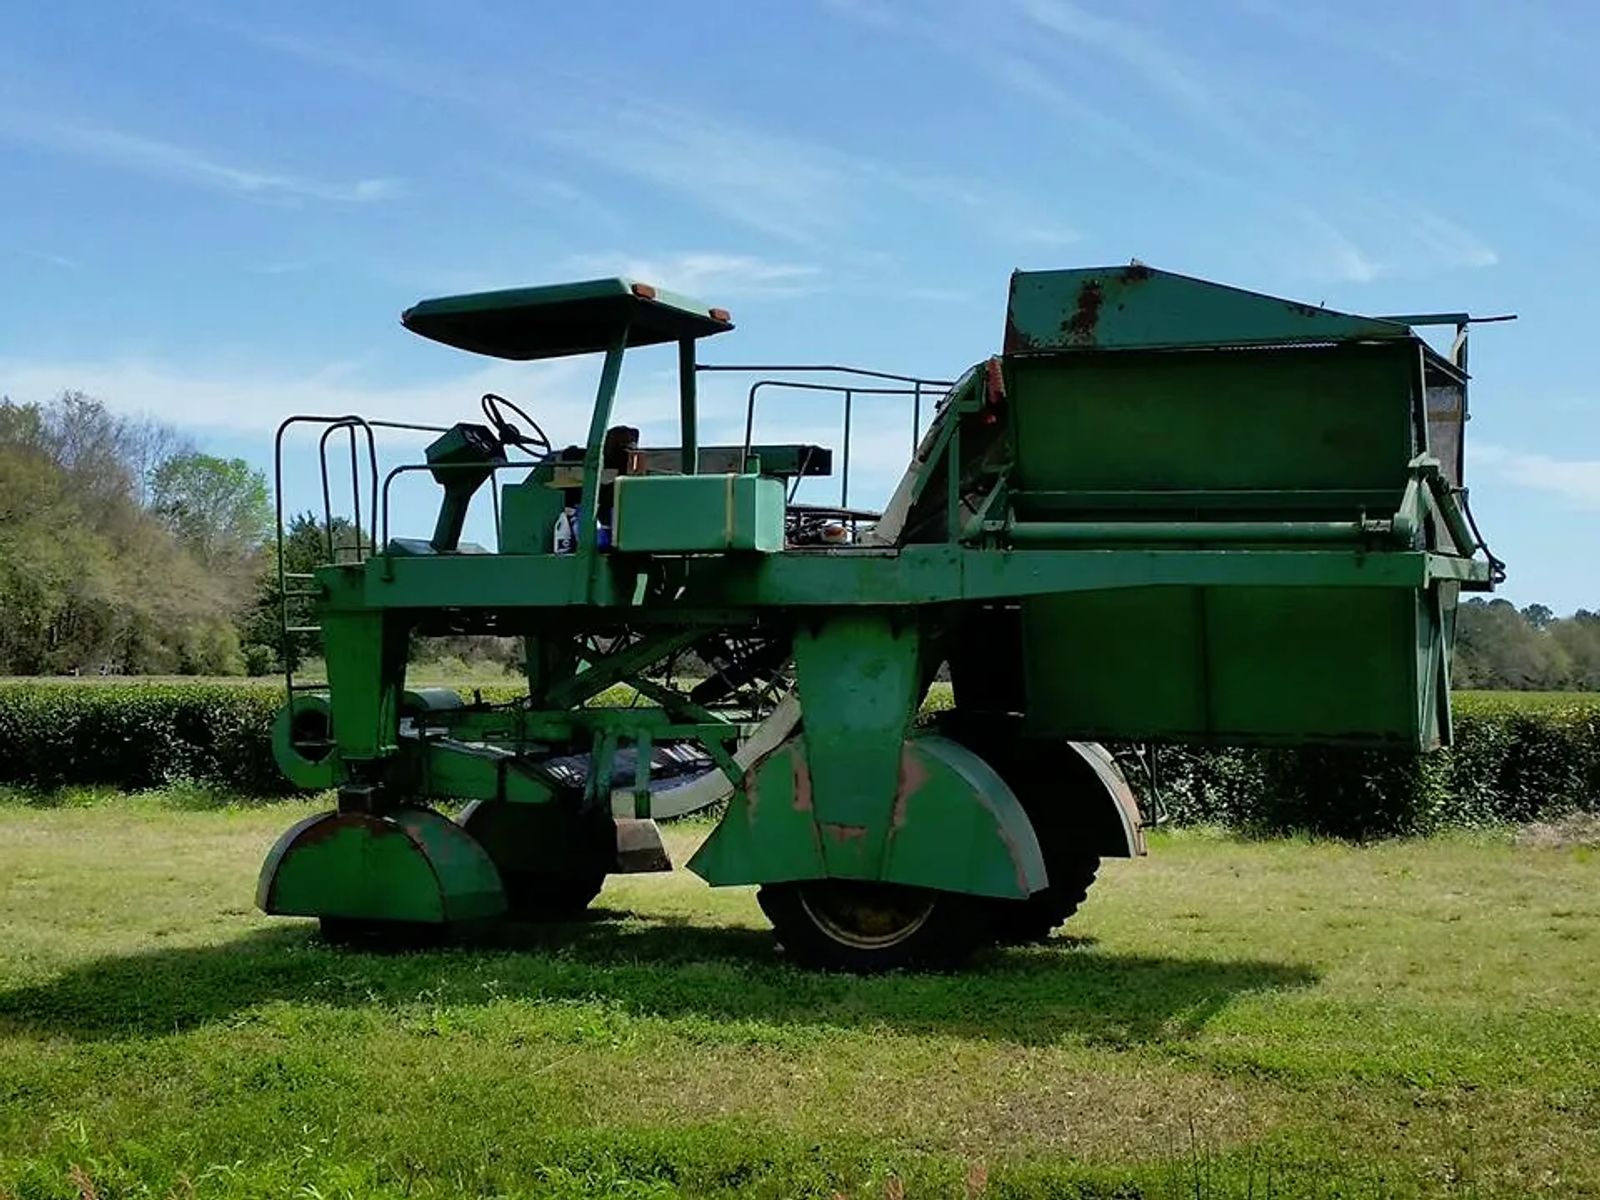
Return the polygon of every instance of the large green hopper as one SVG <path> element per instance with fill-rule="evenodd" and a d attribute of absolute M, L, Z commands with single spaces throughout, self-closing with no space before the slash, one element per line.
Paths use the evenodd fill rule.
<path fill-rule="evenodd" d="M 1184 581 L 1028 599 L 1021 607 L 1029 726 L 1040 734 L 1221 743 L 1326 742 L 1431 747 L 1448 735 L 1448 644 L 1460 579 L 1452 572 L 1386 575 L 1387 553 L 1399 549 L 1471 550 L 1465 531 L 1451 530 L 1460 465 L 1431 458 L 1431 439 L 1459 448 L 1465 374 L 1400 323 L 1345 315 L 1137 267 L 1028 273 L 1013 276 L 1004 365 L 1015 459 L 1009 476 L 1011 539 L 1021 544 L 1135 555 L 1201 549 L 1210 560 L 1294 552 L 1258 585 L 1209 584 L 1203 568 Z"/>

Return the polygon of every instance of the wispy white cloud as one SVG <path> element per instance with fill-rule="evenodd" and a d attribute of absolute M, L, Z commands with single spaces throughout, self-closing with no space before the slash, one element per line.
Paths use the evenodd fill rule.
<path fill-rule="evenodd" d="M 1411 209 L 1408 220 L 1411 232 L 1418 245 L 1427 250 L 1439 265 L 1476 269 L 1496 266 L 1499 262 L 1499 255 L 1478 236 L 1459 224 L 1430 211 L 1422 209 Z"/>
<path fill-rule="evenodd" d="M 461 106 L 536 149 L 553 149 L 594 169 L 644 182 L 657 191 L 765 235 L 821 253 L 886 210 L 885 197 L 896 212 L 908 201 L 960 215 L 969 225 L 1007 242 L 1016 227 L 1044 228 L 1060 222 L 1056 213 L 1041 209 L 1018 192 L 992 183 L 949 177 L 896 165 L 892 155 L 855 153 L 833 144 L 760 126 L 633 87 L 622 89 L 557 68 L 554 86 L 546 73 L 536 85 L 523 78 L 479 71 L 460 84 L 456 73 L 376 44 L 346 47 L 215 21 L 215 25 L 266 48 L 421 98 Z M 523 193 L 579 205 L 619 229 L 624 223 L 571 181 L 500 166 L 485 172 Z M 893 27 L 903 18 L 888 5 L 848 0 L 839 6 L 855 19 Z M 539 123 L 521 119 L 530 110 L 542 113 Z"/>
<path fill-rule="evenodd" d="M 1297 214 L 1307 236 L 1292 245 L 1293 266 L 1301 273 L 1316 281 L 1360 284 L 1372 282 L 1385 272 L 1384 265 L 1318 213 L 1302 206 Z"/>
<path fill-rule="evenodd" d="M 437 381 L 397 386 L 365 381 L 359 367 L 341 362 L 305 372 L 276 371 L 253 364 L 190 365 L 150 358 L 103 359 L 53 360 L 0 359 L 0 392 L 19 402 L 47 401 L 66 390 L 82 390 L 124 413 L 145 414 L 192 431 L 270 435 L 282 418 L 295 413 L 356 414 L 432 424 L 470 418 L 483 391 L 495 391 L 510 397 L 537 396 L 535 415 L 554 437 L 581 432 L 586 423 L 597 366 L 578 358 L 542 364 L 489 363 Z"/>
<path fill-rule="evenodd" d="M 1181 46 L 1159 25 L 1069 0 L 1008 0 L 1025 29 L 991 19 L 992 7 L 954 6 L 931 18 L 926 9 L 898 10 L 895 22 L 876 22 L 848 2 L 832 6 L 843 15 L 880 27 L 885 36 L 919 39 L 983 68 L 1082 143 L 1093 143 L 1109 161 L 1133 159 L 1188 186 L 1215 192 L 1254 216 L 1262 252 L 1291 276 L 1322 282 L 1365 284 L 1383 277 L 1492 266 L 1499 261 L 1495 250 L 1465 226 L 1428 208 L 1364 186 L 1361 169 L 1345 169 L 1331 191 L 1326 161 L 1328 136 L 1308 134 L 1307 114 L 1324 111 L 1299 96 L 1280 93 L 1236 70 L 1225 74 Z M 1169 106 L 1190 127 L 1166 135 L 1160 122 L 1133 122 L 1084 96 L 1084 68 L 1105 63 Z"/>
<path fill-rule="evenodd" d="M 560 148 L 614 172 L 636 177 L 715 213 L 772 236 L 800 244 L 816 244 L 846 223 L 858 198 L 851 184 L 848 157 L 831 149 L 749 127 L 679 105 L 641 100 L 618 108 L 613 105 L 570 119 L 563 127 L 546 130 L 545 137 Z"/>
<path fill-rule="evenodd" d="M 1526 452 L 1491 444 L 1474 444 L 1469 442 L 1467 453 L 1470 466 L 1485 469 L 1495 476 L 1515 486 L 1554 494 L 1582 509 L 1600 509 L 1600 460 L 1562 459 L 1536 452 Z"/>
<path fill-rule="evenodd" d="M 819 267 L 767 260 L 753 255 L 710 252 L 689 252 L 667 256 L 641 257 L 616 251 L 572 256 L 563 266 L 569 272 L 629 276 L 714 302 L 719 297 L 784 297 L 816 292 L 823 284 L 823 272 Z"/>
<path fill-rule="evenodd" d="M 81 264 L 75 259 L 57 253 L 26 247 L 13 248 L 13 254 L 47 264 L 62 270 L 75 271 L 81 270 Z"/>
<path fill-rule="evenodd" d="M 390 199 L 401 190 L 395 181 L 382 178 L 365 178 L 342 183 L 248 167 L 218 159 L 198 149 L 98 124 L 54 117 L 44 113 L 0 112 L 0 139 L 107 167 L 134 172 L 257 199 L 298 201 L 311 200 L 356 204 Z"/>
<path fill-rule="evenodd" d="M 95 396 L 117 412 L 153 417 L 200 437 L 245 437 L 261 448 L 257 461 L 266 460 L 278 422 L 293 413 L 347 414 L 439 425 L 477 418 L 479 395 L 492 390 L 524 405 L 557 445 L 582 442 L 587 430 L 599 367 L 597 356 L 540 363 L 489 362 L 425 383 L 392 385 L 371 379 L 362 364 L 341 362 L 301 372 L 276 371 L 253 364 L 189 364 L 150 358 L 51 360 L 0 359 L 0 393 L 20 402 L 47 402 L 69 388 Z M 908 461 L 910 400 L 899 396 L 858 396 L 853 418 L 851 498 L 858 504 L 882 503 Z M 625 364 L 616 417 L 640 428 L 645 445 L 669 446 L 679 444 L 677 389 L 673 373 L 647 370 Z M 757 441 L 799 441 L 841 447 L 842 397 L 798 404 L 773 401 L 757 409 Z M 703 384 L 700 409 L 701 444 L 737 444 L 743 441 L 746 387 L 730 378 Z M 415 461 L 427 436 L 379 432 L 380 471 L 401 461 Z M 819 501 L 837 497 L 838 478 L 810 482 L 801 496 Z M 303 431 L 296 439 L 302 461 L 315 462 L 315 433 Z M 932 411 L 932 399 L 924 401 L 924 423 Z"/>
<path fill-rule="evenodd" d="M 1147 85 L 1192 110 L 1220 118 L 1223 114 L 1218 97 L 1184 57 L 1170 49 L 1140 25 L 1084 9 L 1068 0 L 1017 0 L 1016 7 L 1039 27 L 1076 42 L 1122 63 L 1136 72 Z"/>

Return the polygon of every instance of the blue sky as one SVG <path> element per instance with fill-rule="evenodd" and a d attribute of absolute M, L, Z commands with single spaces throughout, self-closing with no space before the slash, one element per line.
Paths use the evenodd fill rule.
<path fill-rule="evenodd" d="M 0 391 L 30 401 L 73 387 L 183 426 L 207 448 L 269 465 L 272 427 L 289 411 L 357 411 L 449 423 L 490 387 L 528 405 L 559 442 L 582 439 L 593 363 L 525 367 L 471 358 L 405 335 L 396 315 L 423 295 L 626 271 L 730 307 L 740 329 L 704 347 L 710 361 L 843 361 L 945 377 L 998 349 L 1010 269 L 1142 262 L 1367 314 L 1442 309 L 1521 315 L 1475 333 L 1469 477 L 1481 523 L 1512 571 L 1505 595 L 1558 608 L 1600 607 L 1600 419 L 1593 365 L 1600 244 L 1600 94 L 1592 85 L 1600 7 L 1587 3 L 1412 5 L 1265 0 L 1079 0 L 650 4 L 460 3 L 310 4 L 155 3 L 7 6 L 0 16 Z M 854 501 L 886 490 L 906 449 L 907 418 L 883 402 L 863 416 Z M 646 354 L 628 364 L 621 415 L 662 436 L 672 404 L 667 359 Z M 786 403 L 760 432 L 835 440 L 836 411 Z M 710 389 L 706 437 L 732 437 L 742 401 L 723 384 Z M 422 491 L 400 500 L 396 517 L 422 530 Z M 312 503 L 303 471 L 290 502 Z"/>

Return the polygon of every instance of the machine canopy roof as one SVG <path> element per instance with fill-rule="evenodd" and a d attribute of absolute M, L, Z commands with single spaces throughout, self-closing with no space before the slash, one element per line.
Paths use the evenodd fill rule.
<path fill-rule="evenodd" d="M 726 311 L 707 307 L 698 301 L 625 278 L 611 278 L 564 284 L 484 292 L 424 300 L 402 313 L 403 326 L 421 336 L 476 353 L 514 360 L 541 359 L 604 351 L 626 327 L 628 347 L 702 338 L 734 328 Z"/>

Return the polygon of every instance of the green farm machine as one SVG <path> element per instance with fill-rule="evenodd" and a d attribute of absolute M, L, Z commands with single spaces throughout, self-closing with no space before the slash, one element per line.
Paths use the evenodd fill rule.
<path fill-rule="evenodd" d="M 257 902 L 268 913 L 319 917 L 330 936 L 351 937 L 575 914 L 594 898 L 608 873 L 670 868 L 654 819 L 721 805 L 721 817 L 687 866 L 712 885 L 753 885 L 786 953 L 801 964 L 862 969 L 955 963 L 983 943 L 1041 938 L 1077 908 L 1103 857 L 1143 853 L 1141 809 L 1103 742 L 1428 748 L 1450 740 L 1449 657 L 1458 593 L 1492 588 L 1500 573 L 1465 508 L 1466 314 L 1367 319 L 1134 265 L 1013 274 L 1002 351 L 951 383 L 842 368 L 733 368 L 698 363 L 698 342 L 732 329 L 727 312 L 625 278 L 427 300 L 403 314 L 408 330 L 451 346 L 512 361 L 598 355 L 599 381 L 585 445 L 556 448 L 522 408 L 487 395 L 483 420 L 434 429 L 423 460 L 379 475 L 374 436 L 401 424 L 351 416 L 291 418 L 278 437 L 298 421 L 321 429 L 326 564 L 282 578 L 287 631 L 322 638 L 326 681 L 290 681 L 274 742 L 280 765 L 296 785 L 337 791 L 337 806 L 288 830 L 263 865 Z M 406 685 L 412 638 L 470 634 L 521 639 L 527 685 L 506 703 Z M 880 513 L 848 507 L 851 402 L 863 394 L 903 396 L 915 428 L 909 466 Z M 783 387 L 844 400 L 839 504 L 794 503 L 799 483 L 835 473 L 831 448 L 753 441 L 756 398 Z M 612 417 L 626 351 L 665 342 L 678 348 L 679 445 L 648 448 Z M 755 375 L 742 444 L 699 445 L 696 386 L 718 369 Z M 430 473 L 443 494 L 429 539 L 388 536 L 390 484 L 408 470 Z M 328 503 L 330 438 L 350 444 L 353 520 L 336 521 Z M 488 548 L 462 541 L 469 505 L 487 491 L 497 542 Z M 953 704 L 924 714 L 929 687 L 946 676 Z M 1445 352 L 1417 334 L 1426 324 L 1456 327 Z"/>

